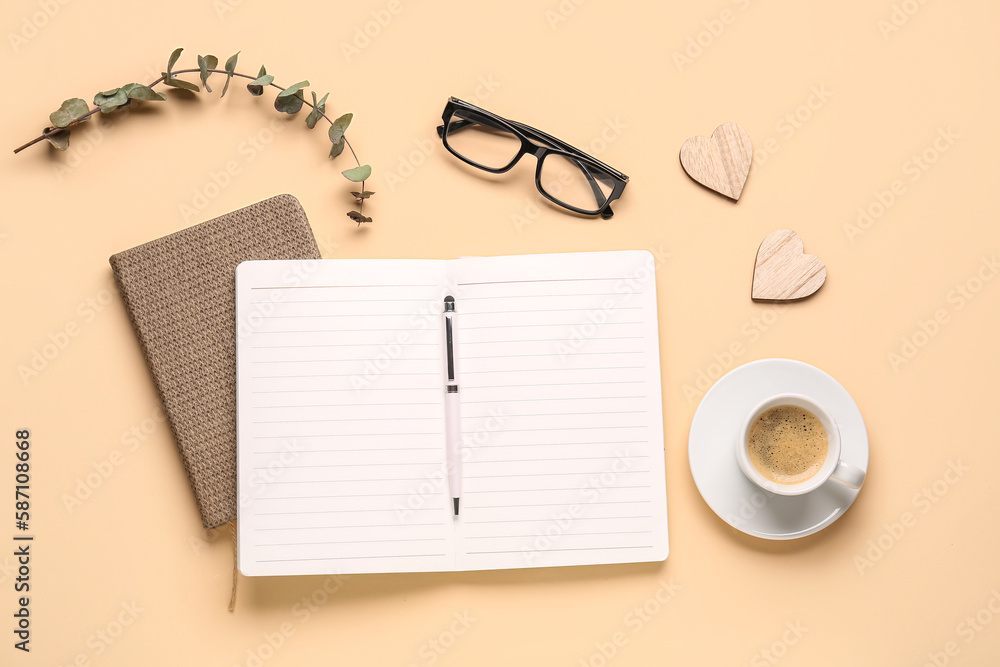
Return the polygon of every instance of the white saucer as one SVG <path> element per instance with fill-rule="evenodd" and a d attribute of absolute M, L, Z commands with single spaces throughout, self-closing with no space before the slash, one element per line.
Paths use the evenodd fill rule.
<path fill-rule="evenodd" d="M 765 539 L 782 540 L 804 537 L 825 528 L 845 513 L 860 492 L 830 480 L 818 489 L 800 496 L 780 496 L 763 490 L 747 479 L 738 466 L 735 449 L 743 421 L 748 412 L 769 396 L 778 393 L 800 393 L 812 397 L 830 412 L 841 432 L 843 461 L 867 471 L 869 452 L 867 431 L 859 408 L 844 387 L 824 371 L 803 362 L 787 359 L 763 359 L 735 368 L 717 381 L 706 393 L 696 411 L 689 431 L 689 460 L 693 478 L 704 500 L 719 517 L 742 532 Z"/>

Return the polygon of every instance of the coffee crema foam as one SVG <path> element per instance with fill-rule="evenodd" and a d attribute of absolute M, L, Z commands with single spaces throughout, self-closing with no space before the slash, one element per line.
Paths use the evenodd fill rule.
<path fill-rule="evenodd" d="M 810 410 L 792 405 L 778 405 L 763 412 L 750 427 L 746 445 L 751 464 L 766 478 L 780 484 L 798 484 L 811 478 L 821 469 L 827 456 L 828 436 L 820 420 Z"/>

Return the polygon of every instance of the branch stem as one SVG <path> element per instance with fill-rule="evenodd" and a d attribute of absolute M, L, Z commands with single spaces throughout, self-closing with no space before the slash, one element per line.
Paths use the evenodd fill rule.
<path fill-rule="evenodd" d="M 13 150 L 15 154 L 57 133 L 68 130 L 69 128 L 79 124 L 91 116 L 100 111 L 100 107 L 96 106 L 85 114 L 76 119 L 66 127 L 60 128 L 52 128 L 34 139 Z M 171 75 L 194 73 L 201 73 L 200 68 L 171 71 Z M 360 162 L 353 148 L 345 135 L 344 140 L 358 166 L 360 166 Z M 248 79 L 252 81 L 257 79 L 257 77 L 233 71 L 232 76 Z M 165 77 L 161 76 L 146 86 L 151 88 L 163 82 Z M 226 70 L 214 69 L 207 69 L 209 73 L 229 74 Z M 272 82 L 269 86 L 284 92 L 285 88 Z M 321 113 L 322 117 L 332 126 L 333 122 L 325 113 Z M 311 108 L 315 108 L 313 104 L 303 99 L 303 103 Z"/>

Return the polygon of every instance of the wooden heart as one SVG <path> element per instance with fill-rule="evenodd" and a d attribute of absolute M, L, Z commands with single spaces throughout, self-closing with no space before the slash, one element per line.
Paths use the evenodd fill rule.
<path fill-rule="evenodd" d="M 794 231 L 787 229 L 779 229 L 768 235 L 761 244 L 758 250 L 755 263 L 752 286 L 752 301 L 788 301 L 802 299 L 813 294 L 824 284 L 827 274 L 826 266 L 818 257 L 804 253 L 804 246 L 800 238 Z"/>
<path fill-rule="evenodd" d="M 752 144 L 746 131 L 739 124 L 728 122 L 717 127 L 710 137 L 698 136 L 687 139 L 680 149 L 680 160 L 683 168 L 692 179 L 709 188 L 735 200 L 739 199 L 749 173 L 752 159 Z"/>

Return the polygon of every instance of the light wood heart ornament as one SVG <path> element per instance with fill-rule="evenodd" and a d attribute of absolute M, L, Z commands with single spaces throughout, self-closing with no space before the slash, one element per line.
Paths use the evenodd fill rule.
<path fill-rule="evenodd" d="M 734 200 L 739 200 L 751 166 L 753 148 L 747 132 L 737 123 L 727 122 L 717 127 L 710 137 L 696 136 L 686 140 L 680 150 L 680 161 L 687 174 L 695 181 Z"/>
<path fill-rule="evenodd" d="M 755 263 L 752 286 L 752 301 L 788 301 L 802 299 L 815 293 L 824 283 L 827 276 L 826 265 L 816 256 L 805 254 L 802 240 L 794 231 L 787 229 L 779 229 L 768 235 L 761 244 L 758 250 Z"/>

